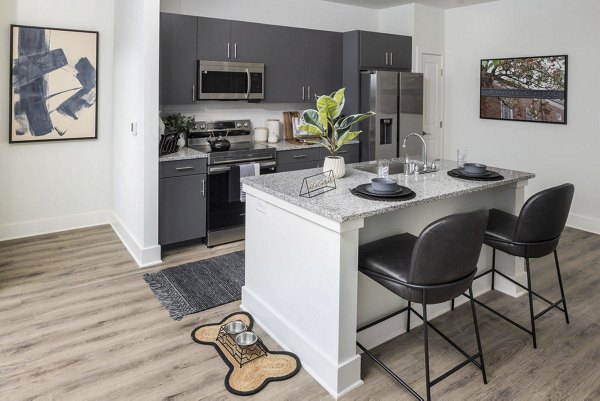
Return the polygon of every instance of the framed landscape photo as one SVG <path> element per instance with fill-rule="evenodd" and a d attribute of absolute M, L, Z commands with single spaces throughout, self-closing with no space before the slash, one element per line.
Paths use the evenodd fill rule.
<path fill-rule="evenodd" d="M 560 124 L 567 124 L 567 91 L 568 59 L 567 55 L 553 56 L 529 57 L 492 59 L 482 59 L 480 66 L 480 118 Z"/>
<path fill-rule="evenodd" d="M 9 143 L 26 143 L 46 141 L 96 139 L 98 115 L 97 108 L 98 56 L 98 32 L 51 28 L 11 25 L 11 41 L 10 50 L 11 62 L 10 75 L 11 85 L 10 90 Z"/>

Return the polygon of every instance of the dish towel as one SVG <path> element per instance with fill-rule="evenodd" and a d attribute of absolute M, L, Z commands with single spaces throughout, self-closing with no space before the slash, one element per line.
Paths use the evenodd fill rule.
<path fill-rule="evenodd" d="M 240 178 L 247 177 L 260 176 L 260 163 L 250 163 L 246 164 L 239 165 L 240 174 Z M 246 199 L 246 195 L 242 188 L 243 184 L 240 180 L 240 201 L 244 203 Z"/>

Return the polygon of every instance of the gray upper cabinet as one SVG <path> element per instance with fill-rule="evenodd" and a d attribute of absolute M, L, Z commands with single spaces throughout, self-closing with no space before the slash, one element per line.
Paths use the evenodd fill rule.
<path fill-rule="evenodd" d="M 343 36 L 341 33 L 315 30 L 305 30 L 305 49 L 306 97 L 307 102 L 314 102 L 314 95 L 328 95 L 342 87 L 342 66 Z"/>
<path fill-rule="evenodd" d="M 276 26 L 269 26 L 270 35 L 263 41 L 266 48 L 262 59 L 265 64 L 265 102 L 276 103 L 298 103 L 304 101 L 307 96 L 305 85 L 305 53 L 304 48 L 305 36 L 304 29 Z"/>
<path fill-rule="evenodd" d="M 377 33 L 373 32 L 359 31 L 359 47 L 360 67 L 367 68 L 389 68 L 410 71 L 412 58 L 412 38 L 407 36 Z"/>
<path fill-rule="evenodd" d="M 263 58 L 268 49 L 266 42 L 270 35 L 270 25 L 238 21 L 231 21 L 231 56 L 230 61 L 251 62 L 264 62 Z"/>
<path fill-rule="evenodd" d="M 231 33 L 232 21 L 228 20 L 217 19 L 201 17 L 193 17 L 197 22 L 197 49 L 194 55 L 198 60 L 223 61 L 233 61 L 233 50 L 234 45 L 231 40 Z"/>
<path fill-rule="evenodd" d="M 160 20 L 160 98 L 161 104 L 176 105 L 193 103 L 196 79 L 196 67 L 197 63 L 196 56 L 197 18 L 183 15 L 161 13 Z"/>

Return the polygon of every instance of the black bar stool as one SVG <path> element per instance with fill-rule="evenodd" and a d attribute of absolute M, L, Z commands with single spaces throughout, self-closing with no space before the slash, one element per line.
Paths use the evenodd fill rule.
<path fill-rule="evenodd" d="M 410 327 L 410 314 L 413 313 L 424 322 L 424 342 L 427 400 L 431 399 L 431 387 L 471 362 L 481 370 L 484 383 L 487 383 L 484 361 L 474 303 L 470 303 L 478 351 L 475 355 L 469 355 L 427 320 L 427 305 L 446 302 L 468 290 L 472 296 L 472 281 L 477 269 L 476 265 L 481 250 L 483 238 L 488 219 L 488 211 L 482 210 L 464 214 L 457 214 L 445 217 L 432 223 L 424 229 L 418 238 L 408 233 L 393 236 L 359 246 L 359 271 L 366 275 L 397 295 L 408 301 L 408 306 L 381 319 L 359 328 L 358 332 L 362 331 L 403 312 L 407 312 L 407 332 Z M 431 381 L 429 368 L 428 327 L 436 332 L 466 358 L 463 362 Z M 357 341 L 359 348 L 419 400 L 424 400 L 421 396 Z M 412 302 L 422 303 L 423 312 L 422 316 L 411 307 Z"/>
<path fill-rule="evenodd" d="M 491 273 L 493 291 L 496 273 L 528 292 L 531 329 L 525 327 L 479 301 L 472 299 L 472 293 L 468 297 L 473 301 L 532 336 L 534 349 L 537 347 L 536 336 L 535 320 L 551 310 L 555 308 L 563 312 L 567 325 L 569 321 L 567 307 L 556 248 L 566 223 L 574 193 L 574 186 L 568 183 L 541 191 L 529 198 L 522 208 L 518 217 L 496 209 L 490 209 L 489 221 L 483 243 L 493 248 L 492 268 L 474 278 L 476 279 Z M 530 267 L 530 258 L 539 258 L 551 254 L 553 252 L 554 256 L 561 296 L 558 301 L 553 302 L 532 290 Z M 497 270 L 495 264 L 495 254 L 497 249 L 511 255 L 525 258 L 527 278 L 527 287 Z M 533 309 L 533 295 L 550 306 L 535 315 Z M 454 300 L 452 300 L 452 310 L 454 307 Z"/>

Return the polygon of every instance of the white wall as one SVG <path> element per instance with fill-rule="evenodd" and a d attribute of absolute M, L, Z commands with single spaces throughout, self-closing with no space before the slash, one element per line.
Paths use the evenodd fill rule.
<path fill-rule="evenodd" d="M 113 148 L 114 160 L 112 180 L 113 188 L 113 227 L 139 265 L 146 266 L 160 262 L 160 249 L 158 241 L 158 114 L 159 0 L 129 0 L 115 2 L 114 17 L 115 21 L 114 112 L 114 144 Z M 137 123 L 137 134 L 133 135 L 130 131 L 130 123 Z"/>
<path fill-rule="evenodd" d="M 108 222 L 108 210 L 111 206 L 112 132 L 113 2 L 104 0 L 1 0 L 0 5 L 0 124 L 3 133 L 0 137 L 0 184 L 2 189 L 0 199 L 0 240 L 37 234 Z M 17 24 L 89 30 L 100 31 L 99 55 L 98 120 L 98 140 L 92 140 L 8 145 L 9 42 L 10 24 Z"/>
<path fill-rule="evenodd" d="M 421 53 L 444 55 L 444 36 L 445 14 L 443 9 L 427 6 L 420 4 L 414 4 L 414 21 L 413 44 L 413 71 L 421 71 Z"/>
<path fill-rule="evenodd" d="M 445 32 L 446 70 L 446 137 L 445 156 L 454 159 L 456 147 L 468 147 L 469 160 L 534 172 L 538 176 L 530 181 L 529 194 L 565 182 L 574 182 L 576 189 L 569 225 L 600 233 L 600 159 L 598 155 L 600 148 L 600 81 L 596 75 L 600 62 L 600 27 L 597 20 L 600 15 L 600 2 L 593 0 L 570 1 L 566 0 L 506 0 L 475 6 L 446 10 Z M 568 88 L 568 126 L 521 122 L 483 120 L 479 118 L 479 63 L 481 58 L 552 55 L 565 54 L 569 55 Z"/>
<path fill-rule="evenodd" d="M 414 34 L 415 26 L 415 3 L 379 10 L 379 22 L 377 31 L 386 33 L 411 36 Z"/>

